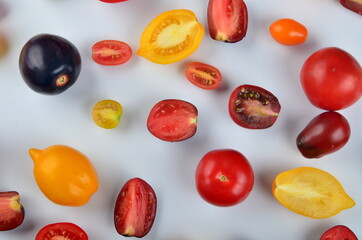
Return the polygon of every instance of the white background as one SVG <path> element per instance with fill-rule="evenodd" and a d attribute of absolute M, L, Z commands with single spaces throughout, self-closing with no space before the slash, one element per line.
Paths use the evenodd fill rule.
<path fill-rule="evenodd" d="M 68 221 L 77 224 L 87 232 L 89 239 L 102 240 L 124 239 L 115 230 L 113 222 L 114 202 L 123 184 L 132 177 L 141 177 L 153 187 L 158 197 L 158 212 L 152 229 L 144 239 L 161 240 L 261 240 L 267 239 L 306 240 L 318 239 L 325 230 L 337 224 L 347 225 L 362 239 L 362 146 L 362 101 L 340 112 L 348 119 L 352 130 L 351 138 L 345 147 L 337 152 L 318 160 L 304 159 L 296 147 L 295 138 L 311 119 L 323 112 L 309 103 L 301 88 L 299 74 L 302 64 L 310 54 L 323 47 L 336 46 L 348 51 L 361 63 L 362 59 L 362 16 L 343 8 L 337 0 L 301 0 L 246 1 L 249 13 L 248 35 L 241 42 L 230 44 L 215 41 L 210 38 L 207 28 L 207 0 L 132 0 L 117 4 L 109 4 L 94 0 L 0 0 L 7 10 L 0 18 L 0 31 L 8 38 L 10 50 L 0 61 L 0 137 L 0 191 L 19 191 L 26 212 L 25 221 L 17 229 L 0 233 L 0 240 L 32 240 L 40 228 L 50 223 Z M 33 163 L 28 154 L 28 148 L 45 148 L 55 144 L 63 144 L 76 148 L 90 158 L 98 173 L 100 184 L 98 192 L 83 207 L 66 207 L 54 204 L 41 193 L 33 177 Z M 301 166 L 313 166 L 327 171 L 336 177 L 356 203 L 354 207 L 328 219 L 316 220 L 296 214 L 285 208 L 272 197 L 271 186 L 274 179 L 280 172 Z M 70 40 L 80 51 L 83 65 L 79 79 L 69 90 L 57 96 L 46 96 L 34 92 L 22 81 L 18 67 L 18 59 L 21 49 L 28 39 L 40 33 L 56 34 Z M 209 151 L 221 148 L 230 148 L 240 151 L 249 159 L 255 174 L 254 189 L 245 201 L 233 207 L 223 208 L 210 205 L 200 198 L 195 188 L 194 173 L 199 160 Z M 141 34 L 148 23 L 159 14 L 167 10 L 182 8 L 192 10 L 206 29 L 200 48 L 189 57 L 171 65 L 158 65 L 136 55 Z M 262 86 L 276 95 L 282 106 L 280 116 L 273 127 L 263 130 L 248 130 L 237 126 L 228 115 L 227 104 L 231 91 L 242 83 Z M 146 120 L 152 105 L 166 98 L 176 98 L 192 102 L 199 110 L 198 130 L 195 136 L 188 140 L 176 143 L 164 142 L 151 135 L 146 128 Z M 91 60 L 91 45 L 103 39 L 114 39 L 127 42 L 135 52 L 130 61 L 120 66 L 109 67 L 98 65 Z M 309 38 L 305 44 L 294 47 L 281 46 L 270 37 L 268 27 L 275 20 L 286 17 L 296 19 L 309 29 Z M 214 91 L 202 90 L 191 84 L 183 75 L 186 64 L 193 61 L 201 61 L 219 68 L 225 78 L 222 87 Z M 119 127 L 112 130 L 102 129 L 93 123 L 91 113 L 94 103 L 104 99 L 114 99 L 122 104 L 124 111 Z"/>

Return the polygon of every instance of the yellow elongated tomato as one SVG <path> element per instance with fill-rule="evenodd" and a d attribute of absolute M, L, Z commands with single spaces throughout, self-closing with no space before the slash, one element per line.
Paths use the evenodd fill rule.
<path fill-rule="evenodd" d="M 68 206 L 82 206 L 88 202 L 92 194 L 96 192 L 98 188 L 98 180 L 96 172 L 91 162 L 84 154 L 73 148 L 63 145 L 54 145 L 42 150 L 32 148 L 28 151 L 34 162 L 34 177 L 40 189 L 47 198 L 57 204 Z"/>
<path fill-rule="evenodd" d="M 338 213 L 343 210 L 353 207 L 355 204 L 354 200 L 345 192 L 342 186 L 336 178 L 330 174 L 320 169 L 309 167 L 300 167 L 279 174 L 274 181 L 272 188 L 274 197 L 285 207 L 301 215 L 318 219 L 328 218 Z"/>
<path fill-rule="evenodd" d="M 141 37 L 140 43 L 140 47 L 136 54 L 144 57 L 152 62 L 162 64 L 169 64 L 184 59 L 195 51 L 201 42 L 204 34 L 204 28 L 197 20 L 196 15 L 190 10 L 181 9 L 179 10 L 172 10 L 164 12 L 155 18 L 145 29 Z"/>

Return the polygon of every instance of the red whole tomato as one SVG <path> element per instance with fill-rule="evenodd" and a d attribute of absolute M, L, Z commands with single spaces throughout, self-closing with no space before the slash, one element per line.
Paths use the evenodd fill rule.
<path fill-rule="evenodd" d="M 296 140 L 297 146 L 302 155 L 307 158 L 319 158 L 337 151 L 343 147 L 348 141 L 351 133 L 350 127 L 348 121 L 340 114 L 336 112 L 331 111 L 329 112 L 325 112 L 319 115 L 312 120 L 302 131 L 298 136 Z"/>
<path fill-rule="evenodd" d="M 96 43 L 92 46 L 92 57 L 95 62 L 102 65 L 120 65 L 128 61 L 132 56 L 132 50 L 128 44 L 124 42 L 115 40 L 103 40 Z"/>
<path fill-rule="evenodd" d="M 160 139 L 166 141 L 174 142 L 178 141 L 182 141 L 187 139 L 193 136 L 196 132 L 197 128 L 197 124 L 198 112 L 196 107 L 192 104 L 188 102 L 180 100 L 174 99 L 169 99 L 158 102 L 152 109 L 149 114 L 147 121 L 147 127 L 151 134 Z"/>
<path fill-rule="evenodd" d="M 129 1 L 127 0 L 100 0 L 100 1 L 108 3 L 116 3 L 120 2 Z"/>
<path fill-rule="evenodd" d="M 203 199 L 211 204 L 218 206 L 223 206 L 223 207 L 236 205 L 246 199 L 253 187 L 254 183 L 254 174 L 251 166 L 246 157 L 239 152 L 231 149 L 221 149 L 219 150 L 214 150 L 209 152 L 202 158 L 197 167 L 195 177 L 197 191 Z"/>
<path fill-rule="evenodd" d="M 362 72 L 361 67 L 354 57 L 342 49 L 334 47 L 328 47 L 319 50 L 311 55 L 305 62 L 301 70 L 300 78 L 303 89 L 307 97 L 313 105 L 319 108 L 327 110 L 340 110 L 348 107 L 359 100 L 362 94 Z"/>
<path fill-rule="evenodd" d="M 68 222 L 61 222 L 59 223 L 55 223 L 47 225 L 40 230 L 37 234 L 35 238 L 35 240 L 54 240 L 58 239 L 67 240 L 88 240 L 88 237 L 85 231 L 78 226 L 72 223 Z"/>
<path fill-rule="evenodd" d="M 188 80 L 195 85 L 203 89 L 211 90 L 216 88 L 220 85 L 222 80 L 222 76 L 219 70 L 216 68 L 210 65 L 203 63 L 197 62 L 193 62 L 188 65 L 188 66 L 185 72 L 185 75 Z"/>
<path fill-rule="evenodd" d="M 133 178 L 126 183 L 121 190 L 116 201 L 114 213 L 114 220 L 116 229 L 118 233 L 124 236 L 128 237 L 132 236 L 140 238 L 145 236 L 151 229 L 156 215 L 157 204 L 157 200 L 155 192 L 149 184 L 143 180 L 139 178 Z"/>
<path fill-rule="evenodd" d="M 229 103 L 229 113 L 233 121 L 240 126 L 251 129 L 264 129 L 272 126 L 276 121 L 280 111 L 281 107 L 277 98 L 273 94 L 266 90 L 262 88 L 256 86 L 250 85 L 241 85 L 234 90 L 230 96 Z"/>
<path fill-rule="evenodd" d="M 357 236 L 347 227 L 343 225 L 337 225 L 329 229 L 321 236 L 320 240 L 358 240 Z"/>

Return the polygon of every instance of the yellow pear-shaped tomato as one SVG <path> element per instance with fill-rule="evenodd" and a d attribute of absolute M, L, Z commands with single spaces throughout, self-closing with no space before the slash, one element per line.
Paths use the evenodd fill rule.
<path fill-rule="evenodd" d="M 46 197 L 55 203 L 68 206 L 80 206 L 86 204 L 90 198 L 92 194 L 96 192 L 98 188 L 98 180 L 96 172 L 91 162 L 84 154 L 73 148 L 63 145 L 54 145 L 42 150 L 35 149 L 33 148 L 29 150 L 29 153 L 34 162 L 34 177 L 40 189 Z"/>
<path fill-rule="evenodd" d="M 317 168 L 307 167 L 300 167 L 279 174 L 274 181 L 272 189 L 275 198 L 283 205 L 287 208 L 299 214 L 309 217 L 319 219 L 330 217 L 338 213 L 343 210 L 353 207 L 355 203 L 352 198 L 347 195 L 342 186 L 336 178 L 330 174 Z"/>
<path fill-rule="evenodd" d="M 197 20 L 196 16 L 192 11 L 184 9 L 177 10 L 172 10 L 164 12 L 155 18 L 146 28 L 141 36 L 140 47 L 136 54 L 144 57 L 152 62 L 163 64 L 167 64 L 179 61 L 185 58 L 194 52 L 200 44 L 204 34 L 204 28 Z"/>

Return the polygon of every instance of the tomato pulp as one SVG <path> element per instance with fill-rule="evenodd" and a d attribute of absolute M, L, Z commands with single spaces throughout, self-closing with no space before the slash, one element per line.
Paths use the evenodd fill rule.
<path fill-rule="evenodd" d="M 185 75 L 188 80 L 193 84 L 203 89 L 211 90 L 216 88 L 219 87 L 222 81 L 222 76 L 219 70 L 216 68 L 210 65 L 204 63 L 198 62 L 193 62 L 191 63 L 190 63 L 185 71 Z"/>
<path fill-rule="evenodd" d="M 53 240 L 57 239 L 68 240 L 88 240 L 88 237 L 85 231 L 81 228 L 75 224 L 68 222 L 61 222 L 59 223 L 55 223 L 44 226 L 37 234 L 35 238 L 35 240 Z"/>
<path fill-rule="evenodd" d="M 132 56 L 132 50 L 128 44 L 124 42 L 115 40 L 102 40 L 102 41 L 95 43 L 92 47 L 92 57 L 95 62 L 102 65 L 120 65 L 126 63 Z"/>

